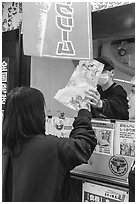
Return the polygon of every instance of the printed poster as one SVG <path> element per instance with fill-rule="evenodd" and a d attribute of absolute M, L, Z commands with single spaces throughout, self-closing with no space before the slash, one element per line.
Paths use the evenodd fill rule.
<path fill-rule="evenodd" d="M 135 123 L 133 122 L 128 121 L 130 122 L 125 121 L 127 122 L 122 121 L 120 122 L 117 121 L 116 124 L 115 133 L 116 139 L 115 144 L 116 142 L 115 150 L 115 154 L 121 154 L 119 155 L 124 156 L 135 157 Z"/>
<path fill-rule="evenodd" d="M 92 59 L 93 57 L 92 35 L 91 18 L 92 17 L 91 12 L 91 4 L 84 2 L 22 2 L 23 10 L 23 46 L 25 55 L 35 56 L 39 56 L 43 57 L 43 56 L 60 58 L 73 59 Z"/>
<path fill-rule="evenodd" d="M 73 127 L 72 128 L 73 121 L 74 123 L 74 118 L 61 118 L 53 116 L 51 117 L 47 117 L 46 120 L 46 134 L 50 134 L 54 135 L 58 137 L 62 137 L 69 138 L 70 133 Z"/>
<path fill-rule="evenodd" d="M 97 144 L 95 148 L 94 153 L 109 155 L 113 155 L 113 146 L 114 130 L 114 123 L 109 122 L 111 121 L 103 120 L 105 121 L 101 120 L 92 119 L 92 121 L 91 119 L 93 129 L 95 132 L 95 134 L 97 138 Z"/>
<path fill-rule="evenodd" d="M 83 185 L 82 198 L 82 202 L 128 202 L 128 192 L 125 190 L 121 188 L 121 190 L 116 189 L 112 187 L 109 187 L 101 185 L 94 184 L 92 183 L 84 182 Z"/>

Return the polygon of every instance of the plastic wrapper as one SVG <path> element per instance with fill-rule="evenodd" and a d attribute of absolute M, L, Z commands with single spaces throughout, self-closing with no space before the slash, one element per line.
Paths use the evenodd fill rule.
<path fill-rule="evenodd" d="M 54 97 L 56 100 L 62 103 L 66 106 L 74 110 L 79 110 L 80 106 L 80 104 L 86 100 L 85 95 L 86 97 L 85 91 L 87 91 L 90 89 L 95 88 L 97 87 L 97 83 L 104 66 L 105 65 L 101 63 L 94 59 L 93 60 L 87 61 L 79 61 L 79 65 L 77 66 L 70 79 L 65 87 L 65 88 L 59 90 Z"/>

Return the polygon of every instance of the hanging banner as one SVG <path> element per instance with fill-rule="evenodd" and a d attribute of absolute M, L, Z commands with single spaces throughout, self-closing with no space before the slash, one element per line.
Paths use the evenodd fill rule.
<path fill-rule="evenodd" d="M 91 4 L 84 2 L 66 2 L 60 3 L 52 2 L 23 2 L 23 42 L 24 54 L 34 56 L 45 56 L 58 58 L 79 59 L 93 59 L 92 40 L 91 15 Z"/>

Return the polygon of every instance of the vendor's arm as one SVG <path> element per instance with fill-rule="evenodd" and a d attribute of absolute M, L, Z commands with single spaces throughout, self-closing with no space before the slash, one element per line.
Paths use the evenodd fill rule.
<path fill-rule="evenodd" d="M 128 120 L 129 116 L 128 109 L 128 104 L 127 95 L 126 91 L 120 86 L 118 85 L 114 88 L 113 88 L 111 97 L 107 99 L 103 99 L 103 101 L 102 99 L 103 105 L 101 109 L 98 109 L 100 112 L 108 118 L 113 119 Z"/>
<path fill-rule="evenodd" d="M 129 116 L 128 109 L 128 105 L 127 94 L 125 90 L 119 85 L 118 85 L 112 89 L 112 91 L 111 96 L 105 99 L 101 99 L 101 97 L 100 93 L 96 90 L 92 90 L 92 94 L 90 97 L 91 101 L 90 103 L 92 107 L 94 110 L 95 112 L 95 109 L 102 115 L 109 119 L 115 119 L 124 120 L 128 120 Z"/>

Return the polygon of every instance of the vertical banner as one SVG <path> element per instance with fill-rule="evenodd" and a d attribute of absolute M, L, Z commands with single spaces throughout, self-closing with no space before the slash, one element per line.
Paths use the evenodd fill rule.
<path fill-rule="evenodd" d="M 51 2 L 53 3 L 39 2 L 23 2 L 23 42 L 24 54 L 34 56 L 45 56 L 58 58 L 79 59 L 92 59 L 93 57 L 92 37 L 91 16 L 91 4 L 84 2 L 65 2 L 59 3 Z"/>
<path fill-rule="evenodd" d="M 6 99 L 8 88 L 8 72 L 9 62 L 9 58 L 2 58 L 2 113 L 4 111 L 4 107 L 5 105 Z"/>

